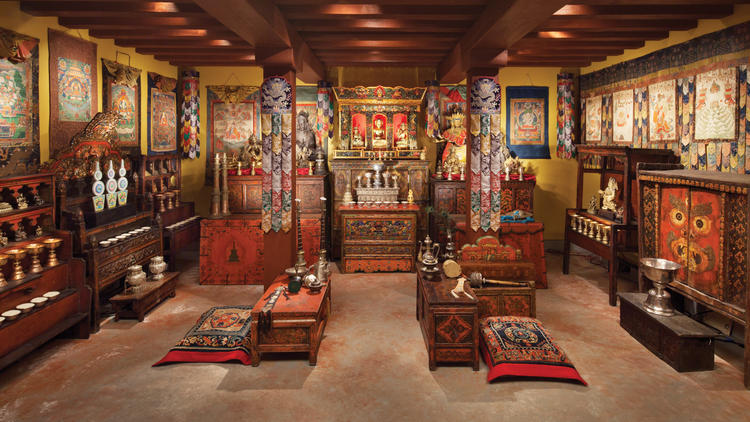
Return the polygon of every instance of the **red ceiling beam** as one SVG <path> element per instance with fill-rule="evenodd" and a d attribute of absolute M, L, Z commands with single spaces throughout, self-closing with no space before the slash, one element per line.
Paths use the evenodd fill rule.
<path fill-rule="evenodd" d="M 368 5 L 376 5 L 381 6 L 385 5 L 392 6 L 420 6 L 426 9 L 437 7 L 452 6 L 457 6 L 457 0 L 346 0 L 340 2 L 345 4 Z M 330 4 L 331 0 L 273 0 L 281 9 L 288 6 L 318 6 Z M 488 0 L 460 0 L 460 6 L 485 6 Z"/>
<path fill-rule="evenodd" d="M 557 11 L 553 16 L 581 16 L 599 18 L 620 18 L 657 19 L 700 19 L 721 18 L 733 14 L 733 4 L 681 4 L 677 5 L 657 4 L 609 5 L 569 4 Z"/>
<path fill-rule="evenodd" d="M 195 0 L 196 3 L 208 13 L 256 48 L 256 59 L 266 67 L 279 69 L 286 68 L 295 70 L 298 78 L 306 82 L 315 82 L 325 78 L 326 74 L 325 68 L 306 43 L 289 23 L 275 4 L 268 0 Z"/>
<path fill-rule="evenodd" d="M 403 18 L 423 20 L 433 20 L 437 19 L 463 21 L 474 21 L 482 12 L 485 6 L 474 6 L 468 5 L 427 7 L 410 5 L 360 4 L 347 3 L 343 4 L 324 4 L 312 6 L 281 6 L 281 10 L 290 21 L 316 19 L 335 20 L 354 18 Z"/>
<path fill-rule="evenodd" d="M 468 31 L 444 61 L 438 66 L 438 77 L 441 82 L 458 82 L 464 78 L 469 68 L 474 67 L 482 67 L 496 63 L 487 62 L 483 63 L 477 62 L 487 57 L 497 56 L 544 22 L 555 12 L 565 5 L 565 0 L 503 0 L 490 3 L 475 24 Z M 474 50 L 482 50 L 480 53 Z"/>
<path fill-rule="evenodd" d="M 238 55 L 255 55 L 255 49 L 245 47 L 233 49 L 224 49 L 201 47 L 203 48 L 176 48 L 172 47 L 152 48 L 143 48 L 139 47 L 135 49 L 137 53 L 147 55 L 166 55 L 176 57 L 203 57 L 210 58 L 215 56 Z"/>
<path fill-rule="evenodd" d="M 94 37 L 100 38 L 133 39 L 158 39 L 185 38 L 188 40 L 206 38 L 221 39 L 236 42 L 245 42 L 231 31 L 219 31 L 200 29 L 155 29 L 151 27 L 143 27 L 143 28 L 124 30 L 90 30 L 89 34 Z"/>
<path fill-rule="evenodd" d="M 463 33 L 470 25 L 469 23 L 437 20 L 433 21 L 423 21 L 396 19 L 344 19 L 333 22 L 322 21 L 318 20 L 310 21 L 290 21 L 300 33 L 329 33 L 334 32 L 338 33 L 343 32 L 379 32 L 388 31 L 411 32 L 423 33 L 421 32 Z"/>
<path fill-rule="evenodd" d="M 665 18 L 662 20 L 640 19 L 603 19 L 595 17 L 584 17 L 552 16 L 537 28 L 540 31 L 562 31 L 571 30 L 575 31 L 594 30 L 599 31 L 624 30 L 638 31 L 671 30 L 684 30 L 691 29 L 697 26 L 697 19 L 669 19 Z"/>
<path fill-rule="evenodd" d="M 154 56 L 156 60 L 169 61 L 175 61 L 186 62 L 195 61 L 225 62 L 242 62 L 255 63 L 255 55 L 234 55 L 232 54 L 224 56 L 208 57 L 202 57 L 194 54 L 192 57 L 186 56 L 176 56 L 165 54 Z"/>
<path fill-rule="evenodd" d="M 181 61 L 183 60 L 170 61 L 169 63 L 174 66 L 186 66 L 190 67 L 199 66 L 214 66 L 218 67 L 241 66 L 255 66 L 259 65 L 255 62 L 241 61 L 221 61 L 201 60 L 195 59 L 197 60 L 193 60 Z"/>
<path fill-rule="evenodd" d="M 233 42 L 221 39 L 199 39 L 195 40 L 189 39 L 161 39 L 156 38 L 152 39 L 115 39 L 115 44 L 123 47 L 146 48 L 177 48 L 184 49 L 207 48 L 211 48 L 219 50 L 224 49 L 230 50 L 233 49 L 246 49 L 250 47 L 246 42 Z"/>
<path fill-rule="evenodd" d="M 643 47 L 646 41 L 640 40 L 614 41 L 606 40 L 588 40 L 566 39 L 552 39 L 524 38 L 513 45 L 513 49 L 530 48 L 535 48 L 539 47 L 543 48 L 562 49 L 579 49 L 583 50 L 588 49 L 613 48 L 631 49 Z"/>
<path fill-rule="evenodd" d="M 662 30 L 650 31 L 624 31 L 620 29 L 611 29 L 613 30 L 598 32 L 576 31 L 541 31 L 529 33 L 523 40 L 531 39 L 548 40 L 559 40 L 563 39 L 574 40 L 590 40 L 606 42 L 607 41 L 615 41 L 650 40 L 663 39 L 669 37 L 669 31 Z"/>
<path fill-rule="evenodd" d="M 59 18 L 60 25 L 70 28 L 95 29 L 111 29 L 120 28 L 122 29 L 147 26 L 152 27 L 165 27 L 195 29 L 203 29 L 212 28 L 223 29 L 223 26 L 216 20 L 209 16 L 197 17 L 165 17 L 143 16 L 137 19 L 119 18 L 95 18 L 83 17 Z"/>
<path fill-rule="evenodd" d="M 205 12 L 191 1 L 164 2 L 158 1 L 71 1 L 49 0 L 45 1 L 35 0 L 22 0 L 20 4 L 21 11 L 36 16 L 81 17 L 121 17 L 128 15 L 145 16 L 143 14 L 167 17 L 205 16 Z"/>
<path fill-rule="evenodd" d="M 622 49 L 590 49 L 586 50 L 568 49 L 554 49 L 532 48 L 527 49 L 509 50 L 509 56 L 513 57 L 528 56 L 554 56 L 577 57 L 608 56 L 614 56 L 623 54 L 624 50 Z"/>

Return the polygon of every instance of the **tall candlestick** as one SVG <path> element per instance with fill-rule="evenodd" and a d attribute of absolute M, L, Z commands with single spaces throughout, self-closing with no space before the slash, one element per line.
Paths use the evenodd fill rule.
<path fill-rule="evenodd" d="M 221 214 L 224 216 L 228 216 L 230 213 L 228 207 L 228 195 L 229 191 L 228 184 L 228 170 L 227 157 L 226 153 L 223 153 L 222 160 L 222 184 L 223 184 L 221 192 Z"/>
<path fill-rule="evenodd" d="M 214 164 L 213 179 L 213 187 L 211 207 L 211 217 L 218 217 L 220 213 L 220 155 L 218 152 L 215 157 Z"/>

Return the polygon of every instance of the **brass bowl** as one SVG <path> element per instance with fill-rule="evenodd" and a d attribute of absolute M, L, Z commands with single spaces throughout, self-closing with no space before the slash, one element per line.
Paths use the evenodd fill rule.
<path fill-rule="evenodd" d="M 48 238 L 43 241 L 43 243 L 47 248 L 51 249 L 55 249 L 61 245 L 62 241 L 62 239 L 58 238 Z"/>
<path fill-rule="evenodd" d="M 10 249 L 12 250 L 7 250 L 5 253 L 13 259 L 16 260 L 20 260 L 26 257 L 27 251 L 23 249 Z"/>
<path fill-rule="evenodd" d="M 21 263 L 21 260 L 26 257 L 27 251 L 24 249 L 13 249 L 6 251 L 6 254 L 12 258 L 14 262 L 13 265 L 13 274 L 11 280 L 15 281 L 23 279 L 25 276 Z"/>

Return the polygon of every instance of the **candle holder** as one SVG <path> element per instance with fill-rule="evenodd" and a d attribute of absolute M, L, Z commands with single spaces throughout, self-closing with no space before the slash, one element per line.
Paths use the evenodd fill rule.
<path fill-rule="evenodd" d="M 172 192 L 167 192 L 164 194 L 166 205 L 166 210 L 170 210 L 174 208 L 173 204 L 174 198 L 174 193 Z"/>
<path fill-rule="evenodd" d="M 26 276 L 24 272 L 22 267 L 21 262 L 26 256 L 27 252 L 23 249 L 12 249 L 5 252 L 13 261 L 13 273 L 11 279 L 13 281 L 22 280 Z"/>
<path fill-rule="evenodd" d="M 666 289 L 667 285 L 673 281 L 676 271 L 683 267 L 679 264 L 665 259 L 657 258 L 642 258 L 640 261 L 640 267 L 644 276 L 653 282 L 654 288 L 649 290 L 648 295 L 644 303 L 644 308 L 649 312 L 657 315 L 666 316 L 672 316 L 675 312 L 671 304 L 671 295 Z"/>
<path fill-rule="evenodd" d="M 28 251 L 32 258 L 31 267 L 29 271 L 31 273 L 39 273 L 43 271 L 43 268 L 40 261 L 39 256 L 40 252 L 46 247 L 40 243 L 31 243 L 25 246 L 25 248 Z"/>
<path fill-rule="evenodd" d="M 50 238 L 43 241 L 43 244 L 49 249 L 47 264 L 48 267 L 52 267 L 58 265 L 59 263 L 56 253 L 56 249 L 59 247 L 63 240 L 59 238 Z"/>
<path fill-rule="evenodd" d="M 610 226 L 605 226 L 604 228 L 604 232 L 602 238 L 602 243 L 604 243 L 606 245 L 610 244 L 609 243 L 609 235 L 611 228 Z"/>
<path fill-rule="evenodd" d="M 159 194 L 154 195 L 158 205 L 158 212 L 162 213 L 166 211 L 164 200 L 164 194 L 159 193 Z"/>
<path fill-rule="evenodd" d="M 577 215 L 573 214 L 570 218 L 570 227 L 573 231 L 574 230 L 576 229 L 577 221 Z"/>
<path fill-rule="evenodd" d="M 603 224 L 597 222 L 596 225 L 596 240 L 600 242 L 602 241 L 602 234 Z"/>
<path fill-rule="evenodd" d="M 7 281 L 5 279 L 4 274 L 2 270 L 8 260 L 8 255 L 2 254 L 0 254 L 0 287 L 6 286 L 7 285 Z"/>

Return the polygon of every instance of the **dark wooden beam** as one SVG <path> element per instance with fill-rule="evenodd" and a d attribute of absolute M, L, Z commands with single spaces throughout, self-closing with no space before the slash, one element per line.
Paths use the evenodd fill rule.
<path fill-rule="evenodd" d="M 378 4 L 357 4 L 349 2 L 343 4 L 328 4 L 297 6 L 283 6 L 279 8 L 290 21 L 319 20 L 317 19 L 336 20 L 351 18 L 403 18 L 432 21 L 438 19 L 442 20 L 473 21 L 483 12 L 485 6 L 473 5 L 461 5 L 430 7 L 400 4 L 396 5 Z"/>
<path fill-rule="evenodd" d="M 589 49 L 612 48 L 633 49 L 643 47 L 646 41 L 640 40 L 614 41 L 563 39 L 552 39 L 524 38 L 513 45 L 513 49 L 530 48 L 534 48 L 571 49 L 577 49 L 582 50 Z"/>
<path fill-rule="evenodd" d="M 221 39 L 200 39 L 196 40 L 186 39 L 122 39 L 124 40 L 115 39 L 115 44 L 124 47 L 147 48 L 172 48 L 189 49 L 202 48 L 225 49 L 246 49 L 250 47 L 246 42 L 239 42 L 235 43 Z"/>
<path fill-rule="evenodd" d="M 456 6 L 457 4 L 456 0 L 347 0 L 341 2 L 347 4 L 371 4 L 395 6 L 422 6 L 426 9 L 435 7 Z M 273 0 L 279 7 L 294 6 L 318 6 L 330 4 L 331 0 Z M 460 6 L 485 6 L 488 0 L 460 0 Z"/>
<path fill-rule="evenodd" d="M 697 26 L 697 19 L 671 19 L 665 18 L 661 20 L 645 19 L 618 19 L 614 18 L 606 19 L 595 17 L 561 16 L 553 16 L 538 27 L 538 31 L 561 31 L 572 30 L 576 31 L 589 30 L 609 31 L 614 29 L 623 30 L 639 31 L 672 30 L 684 30 L 691 29 Z"/>
<path fill-rule="evenodd" d="M 137 53 L 147 55 L 166 55 L 174 57 L 205 57 L 210 58 L 215 56 L 238 55 L 255 55 L 255 50 L 247 47 L 241 48 L 229 49 L 209 48 L 205 47 L 199 48 L 176 48 L 172 47 L 154 48 L 142 48 L 140 47 L 135 49 Z"/>
<path fill-rule="evenodd" d="M 135 29 L 107 30 L 98 29 L 90 30 L 89 34 L 94 37 L 100 38 L 133 39 L 171 39 L 175 38 L 198 39 L 204 38 L 221 39 L 236 42 L 245 42 L 233 32 L 226 30 L 185 29 L 162 29 L 150 27 L 144 27 Z"/>
<path fill-rule="evenodd" d="M 721 18 L 733 14 L 733 4 L 649 4 L 613 5 L 569 4 L 557 11 L 554 16 L 581 16 L 597 18 L 631 18 L 636 17 L 640 19 L 702 19 Z"/>
<path fill-rule="evenodd" d="M 425 32 L 448 33 L 464 33 L 471 24 L 466 22 L 444 21 L 437 20 L 431 21 L 410 20 L 385 18 L 385 19 L 344 19 L 333 22 L 321 20 L 299 21 L 290 21 L 301 34 L 324 33 L 357 32 L 355 33 L 371 32 L 398 31 L 402 33 L 409 32 L 423 33 Z"/>
<path fill-rule="evenodd" d="M 530 48 L 528 49 L 516 49 L 510 50 L 508 54 L 513 57 L 528 56 L 552 56 L 581 57 L 604 56 L 614 56 L 623 54 L 624 49 L 614 49 L 610 48 L 582 50 L 570 49 L 560 50 L 562 49 L 556 49 Z"/>
<path fill-rule="evenodd" d="M 565 54 L 551 55 L 520 55 L 509 53 L 508 58 L 508 63 L 511 64 L 515 62 L 522 61 L 545 62 L 559 63 L 569 61 L 587 61 L 592 62 L 605 60 L 607 56 L 598 56 L 594 55 L 584 56 L 573 56 Z"/>
<path fill-rule="evenodd" d="M 358 48 L 363 49 L 367 48 L 386 49 L 420 49 L 445 51 L 445 46 L 439 43 L 435 43 L 428 39 L 421 39 L 417 40 L 413 39 L 389 40 L 346 39 L 339 38 L 337 41 L 327 40 L 322 40 L 316 41 L 308 40 L 309 45 L 315 50 L 338 48 Z"/>
<path fill-rule="evenodd" d="M 205 12 L 191 1 L 166 2 L 162 1 L 95 1 L 21 0 L 20 5 L 21 11 L 36 16 L 81 17 L 141 17 L 148 15 L 166 17 L 196 17 L 205 16 Z"/>
<path fill-rule="evenodd" d="M 525 60 L 521 59 L 517 60 L 509 60 L 506 66 L 511 67 L 580 67 L 586 67 L 590 65 L 592 61 L 584 60 L 575 60 L 547 61 L 543 61 Z"/>
<path fill-rule="evenodd" d="M 91 17 L 67 17 L 59 18 L 60 25 L 70 28 L 93 29 L 124 29 L 136 27 L 164 27 L 194 29 L 223 29 L 222 25 L 216 20 L 209 16 L 197 17 L 166 17 L 142 16 L 137 19 L 133 19 L 118 17 L 107 18 Z"/>
<path fill-rule="evenodd" d="M 466 71 L 472 67 L 486 66 L 490 63 L 472 63 L 476 58 L 477 54 L 473 51 L 478 48 L 485 51 L 481 56 L 493 56 L 488 51 L 494 51 L 498 54 L 509 48 L 528 33 L 543 23 L 555 12 L 565 4 L 565 0 L 503 0 L 490 3 L 475 24 L 470 28 L 451 53 L 438 67 L 438 79 L 442 82 L 455 83 L 465 78 Z"/>
<path fill-rule="evenodd" d="M 616 29 L 598 32 L 582 31 L 543 31 L 533 32 L 524 37 L 523 40 L 532 39 L 555 40 L 566 39 L 587 41 L 585 40 L 598 41 L 622 41 L 663 39 L 669 37 L 669 31 L 665 30 L 643 31 L 635 31 Z"/>
<path fill-rule="evenodd" d="M 167 55 L 156 55 L 154 59 L 159 60 L 173 62 L 185 62 L 185 63 L 193 61 L 208 62 L 214 62 L 218 63 L 225 62 L 245 62 L 255 64 L 255 55 L 235 55 L 203 57 L 196 55 L 192 57 Z"/>
<path fill-rule="evenodd" d="M 294 69 L 298 78 L 306 82 L 316 82 L 325 78 L 326 74 L 324 66 L 314 54 L 308 45 L 289 23 L 275 4 L 268 0 L 194 0 L 197 4 L 212 16 L 256 48 L 256 59 L 266 67 Z"/>

